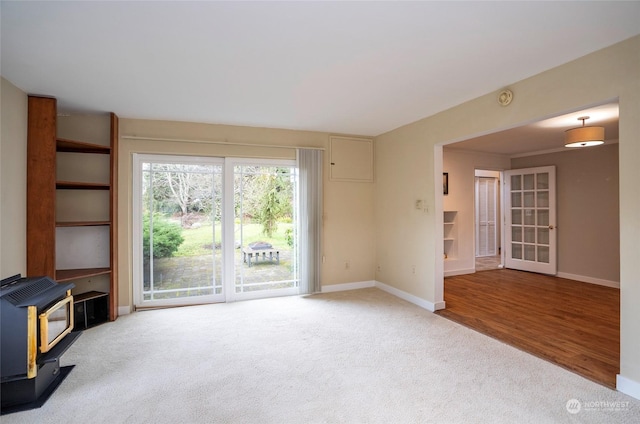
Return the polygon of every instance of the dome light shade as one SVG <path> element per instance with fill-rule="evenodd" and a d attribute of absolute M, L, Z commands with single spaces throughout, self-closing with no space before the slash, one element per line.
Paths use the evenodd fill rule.
<path fill-rule="evenodd" d="M 584 124 L 585 120 L 590 118 L 587 116 L 578 118 L 578 120 L 582 120 L 584 126 L 571 129 L 565 131 L 565 147 L 586 147 L 599 145 L 604 143 L 604 127 L 586 126 Z"/>

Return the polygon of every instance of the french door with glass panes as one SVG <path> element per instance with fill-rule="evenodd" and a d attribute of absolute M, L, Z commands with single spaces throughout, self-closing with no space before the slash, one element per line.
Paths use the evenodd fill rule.
<path fill-rule="evenodd" d="M 505 266 L 508 268 L 554 275 L 557 273 L 556 183 L 555 166 L 546 166 L 534 168 L 510 170 L 505 172 L 505 237 L 506 245 Z"/>
<path fill-rule="evenodd" d="M 297 260 L 297 169 L 295 161 L 269 160 L 252 160 L 135 154 L 134 159 L 134 290 L 134 302 L 137 307 L 148 307 L 205 303 L 250 298 L 297 294 L 299 286 Z"/>

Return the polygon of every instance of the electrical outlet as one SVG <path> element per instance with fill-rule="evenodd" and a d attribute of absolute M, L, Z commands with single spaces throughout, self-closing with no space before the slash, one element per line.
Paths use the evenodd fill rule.
<path fill-rule="evenodd" d="M 350 261 L 348 260 L 346 261 L 345 262 L 345 270 L 349 270 L 350 268 Z"/>
<path fill-rule="evenodd" d="M 412 274 L 414 274 L 415 276 L 416 272 L 416 268 L 414 264 L 412 267 Z"/>

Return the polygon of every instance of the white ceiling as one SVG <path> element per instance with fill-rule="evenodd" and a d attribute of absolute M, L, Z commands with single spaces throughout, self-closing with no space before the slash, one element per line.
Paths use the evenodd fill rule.
<path fill-rule="evenodd" d="M 640 2 L 249 2 L 10 2 L 1 2 L 1 75 L 27 93 L 55 96 L 62 112 L 115 111 L 120 117 L 159 119 L 321 131 L 374 136 L 431 115 L 628 38 L 640 33 Z"/>

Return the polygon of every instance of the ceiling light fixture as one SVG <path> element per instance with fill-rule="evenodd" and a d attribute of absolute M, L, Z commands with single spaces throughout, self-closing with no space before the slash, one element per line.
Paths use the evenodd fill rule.
<path fill-rule="evenodd" d="M 565 131 L 565 147 L 584 147 L 600 145 L 604 143 L 604 127 L 589 126 L 585 126 L 585 121 L 591 117 L 587 116 L 583 116 L 576 119 L 583 121 L 582 122 L 582 127 L 573 128 Z"/>

